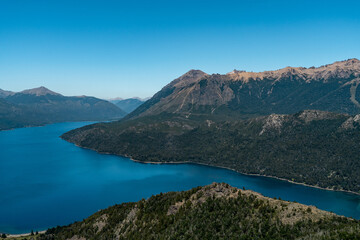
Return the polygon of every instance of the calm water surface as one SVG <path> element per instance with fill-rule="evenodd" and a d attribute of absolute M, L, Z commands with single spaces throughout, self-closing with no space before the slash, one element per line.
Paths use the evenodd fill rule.
<path fill-rule="evenodd" d="M 161 192 L 184 190 L 197 186 L 209 184 L 213 182 L 226 182 L 233 186 L 254 190 L 270 197 L 280 197 L 284 199 L 314 205 L 321 209 L 360 219 L 360 196 L 347 193 L 328 191 L 312 188 L 264 177 L 247 176 L 228 170 L 191 164 L 167 165 L 141 164 L 122 157 L 99 154 L 93 151 L 80 148 L 59 138 L 61 134 L 69 130 L 88 124 L 89 123 L 61 123 L 39 127 L 18 129 L 0 132 L 0 232 L 13 233 L 22 233 L 34 230 L 43 230 L 49 227 L 68 224 L 85 218 L 97 211 L 117 203 L 139 200 Z"/>

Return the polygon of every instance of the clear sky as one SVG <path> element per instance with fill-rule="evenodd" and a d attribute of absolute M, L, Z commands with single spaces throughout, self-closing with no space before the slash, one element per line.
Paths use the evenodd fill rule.
<path fill-rule="evenodd" d="M 0 0 L 0 88 L 8 90 L 18 91 L 43 85 L 54 91 L 67 95 L 89 95 L 103 98 L 122 97 L 146 97 L 151 96 L 172 80 L 191 69 L 200 69 L 208 73 L 226 73 L 235 69 L 251 71 L 273 70 L 288 66 L 318 66 L 336 61 L 351 58 L 360 58 L 360 1 L 338 0 L 265 1 L 259 0 L 215 1 L 177 0 L 155 1 L 59 0 Z"/>

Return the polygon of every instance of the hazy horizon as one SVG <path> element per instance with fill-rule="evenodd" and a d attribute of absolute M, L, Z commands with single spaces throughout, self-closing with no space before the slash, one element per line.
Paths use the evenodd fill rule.
<path fill-rule="evenodd" d="M 106 99 L 113 98 L 150 97 L 171 81 L 191 69 L 199 69 L 207 73 L 227 73 L 234 69 L 252 71 L 276 70 L 287 66 L 304 67 L 318 66 L 352 58 L 360 58 L 359 32 L 360 26 L 360 18 L 357 12 L 360 6 L 359 1 L 303 1 L 299 2 L 277 1 L 221 1 L 221 4 L 216 1 L 138 1 L 132 2 L 110 1 L 33 1 L 16 0 L 0 2 L 0 89 L 16 91 L 43 86 L 67 96 L 84 95 Z"/>

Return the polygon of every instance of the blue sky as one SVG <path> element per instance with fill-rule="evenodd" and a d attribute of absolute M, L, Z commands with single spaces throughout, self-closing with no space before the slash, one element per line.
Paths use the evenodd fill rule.
<path fill-rule="evenodd" d="M 191 69 L 200 69 L 208 73 L 226 73 L 235 69 L 251 71 L 273 70 L 288 66 L 318 66 L 336 61 L 351 58 L 360 58 L 360 1 L 315 1 L 263 1 L 259 0 L 217 1 L 189 1 L 185 0 L 143 1 L 43 0 L 0 0 L 0 88 L 17 91 L 42 85 L 65 95 L 89 95 L 103 98 L 122 97 L 147 97 L 152 95 L 172 80 Z"/>

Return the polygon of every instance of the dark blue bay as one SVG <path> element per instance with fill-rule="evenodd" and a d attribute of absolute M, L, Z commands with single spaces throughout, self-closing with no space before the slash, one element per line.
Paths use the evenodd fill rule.
<path fill-rule="evenodd" d="M 60 123 L 42 127 L 26 128 L 0 132 L 0 232 L 15 233 L 29 232 L 31 229 L 40 230 L 59 225 L 64 225 L 87 217 L 100 209 L 119 203 L 139 200 L 161 192 L 186 190 L 196 186 L 209 184 L 215 181 L 220 182 L 225 182 L 237 187 L 246 187 L 270 197 L 280 197 L 284 199 L 308 204 L 343 215 L 360 219 L 360 196 L 348 193 L 328 191 L 294 184 L 265 177 L 247 176 L 228 170 L 191 164 L 164 165 L 144 164 L 134 162 L 129 159 L 110 155 L 99 154 L 93 151 L 80 148 L 60 139 L 59 136 L 66 131 L 82 126 L 88 123 Z"/>

